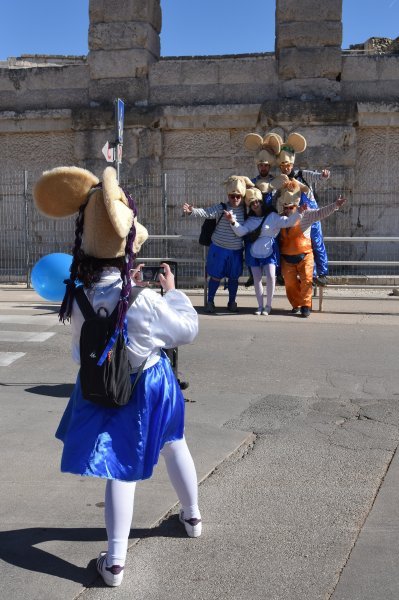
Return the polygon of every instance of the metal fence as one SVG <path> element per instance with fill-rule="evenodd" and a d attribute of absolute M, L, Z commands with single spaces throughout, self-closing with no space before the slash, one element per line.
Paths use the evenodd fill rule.
<path fill-rule="evenodd" d="M 205 207 L 225 199 L 225 193 L 221 182 L 231 173 L 218 171 L 199 171 L 173 170 L 154 177 L 122 179 L 121 183 L 133 194 L 138 205 L 139 219 L 148 229 L 151 237 L 141 250 L 141 256 L 148 261 L 164 258 L 178 261 L 180 286 L 188 288 L 202 287 L 204 279 L 204 249 L 197 243 L 202 220 L 183 216 L 182 205 L 186 201 L 196 206 Z M 32 187 L 40 172 L 0 173 L 0 283 L 24 282 L 29 285 L 31 269 L 40 257 L 53 252 L 70 253 L 74 237 L 74 218 L 53 220 L 45 218 L 35 210 L 32 198 Z M 317 187 L 320 206 L 334 201 L 340 192 L 348 198 L 348 203 L 343 209 L 323 222 L 324 236 L 360 237 L 395 236 L 399 230 L 398 203 L 393 193 L 366 195 L 353 192 L 349 189 L 334 187 L 334 177 L 319 183 Z M 333 242 L 327 241 L 329 260 L 399 261 L 399 244 L 362 242 L 355 243 Z M 373 266 L 368 265 L 353 267 L 334 265 L 329 269 L 331 275 L 379 275 L 398 275 L 397 266 Z"/>

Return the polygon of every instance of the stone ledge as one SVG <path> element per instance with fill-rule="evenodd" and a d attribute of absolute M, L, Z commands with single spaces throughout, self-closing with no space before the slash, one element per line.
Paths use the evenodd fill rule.
<path fill-rule="evenodd" d="M 397 102 L 388 103 L 384 102 L 359 102 L 357 105 L 359 127 L 399 127 L 399 103 Z"/>

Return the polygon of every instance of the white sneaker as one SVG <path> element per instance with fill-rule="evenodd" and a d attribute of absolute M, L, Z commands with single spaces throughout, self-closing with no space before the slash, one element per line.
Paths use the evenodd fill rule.
<path fill-rule="evenodd" d="M 187 535 L 192 538 L 195 538 L 200 536 L 202 532 L 202 523 L 201 519 L 193 518 L 185 520 L 183 510 L 180 510 L 179 517 L 179 521 L 184 524 Z"/>
<path fill-rule="evenodd" d="M 258 316 L 262 314 L 263 314 L 263 308 L 261 308 L 263 307 L 259 308 L 256 310 L 255 310 L 253 314 L 255 315 L 259 315 Z"/>
<path fill-rule="evenodd" d="M 270 314 L 271 312 L 271 308 L 270 306 L 266 306 L 263 310 L 261 314 L 266 316 Z"/>
<path fill-rule="evenodd" d="M 105 584 L 111 587 L 116 587 L 122 583 L 124 566 L 114 565 L 111 567 L 107 566 L 106 560 L 107 552 L 101 552 L 97 560 L 96 564 L 98 573 L 100 574 Z"/>

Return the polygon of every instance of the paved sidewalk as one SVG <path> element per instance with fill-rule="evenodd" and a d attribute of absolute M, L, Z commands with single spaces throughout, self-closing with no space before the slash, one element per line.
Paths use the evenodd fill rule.
<path fill-rule="evenodd" d="M 241 313 L 235 316 L 224 311 L 225 297 L 218 296 L 219 316 L 203 315 L 201 294 L 191 296 L 200 313 L 201 330 L 196 344 L 180 349 L 180 370 L 191 385 L 187 392 L 187 437 L 201 478 L 200 497 L 205 532 L 199 540 L 186 539 L 173 513 L 159 526 L 151 529 L 177 502 L 161 464 L 154 478 L 138 487 L 131 542 L 124 584 L 118 590 L 106 589 L 96 577 L 93 559 L 106 543 L 103 522 L 103 482 L 59 474 L 60 445 L 52 436 L 77 372 L 69 357 L 69 329 L 57 323 L 54 306 L 39 300 L 33 291 L 0 288 L 0 315 L 34 315 L 32 328 L 55 332 L 54 336 L 33 349 L 33 343 L 11 367 L 0 367 L 1 399 L 0 446 L 3 464 L 0 490 L 2 531 L 0 545 L 1 598 L 67 600 L 78 597 L 89 600 L 113 597 L 135 599 L 213 599 L 323 600 L 395 600 L 399 597 L 397 536 L 399 476 L 398 458 L 394 456 L 399 440 L 397 345 L 399 321 L 397 298 L 367 294 L 356 299 L 329 299 L 324 312 L 306 320 L 288 315 L 285 296 L 277 294 L 274 313 L 267 318 L 252 316 L 255 302 L 251 293 L 240 296 Z M 26 329 L 27 325 L 0 325 L 0 329 Z M 20 351 L 16 342 L 7 349 Z"/>

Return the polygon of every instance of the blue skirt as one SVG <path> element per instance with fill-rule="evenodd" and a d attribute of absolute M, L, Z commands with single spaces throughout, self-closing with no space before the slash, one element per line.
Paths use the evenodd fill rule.
<path fill-rule="evenodd" d="M 61 465 L 61 471 L 80 475 L 127 481 L 135 481 L 150 478 L 158 461 L 160 451 L 165 443 L 181 439 L 184 433 L 184 399 L 168 358 L 164 354 L 154 366 L 143 371 L 129 403 L 121 408 L 104 408 L 83 399 L 79 376 L 68 404 L 56 432 L 56 437 L 64 443 Z M 132 377 L 132 383 L 136 377 L 135 373 Z"/>
<path fill-rule="evenodd" d="M 253 257 L 250 251 L 252 243 L 248 242 L 245 243 L 245 262 L 248 267 L 261 267 L 267 264 L 273 263 L 277 266 L 279 263 L 279 251 L 277 243 L 275 239 L 273 239 L 273 251 L 268 257 L 264 258 L 257 258 Z"/>

